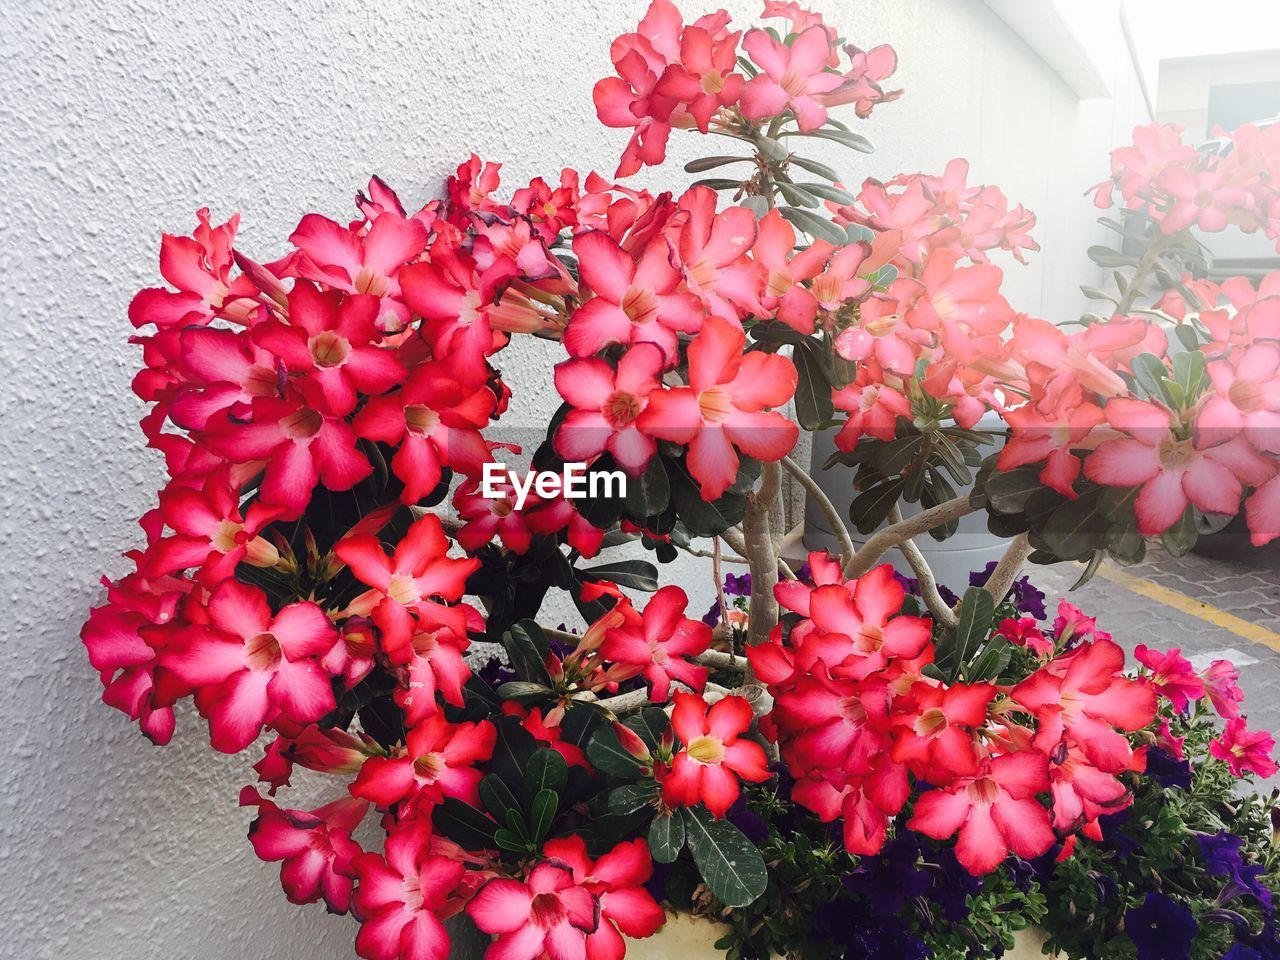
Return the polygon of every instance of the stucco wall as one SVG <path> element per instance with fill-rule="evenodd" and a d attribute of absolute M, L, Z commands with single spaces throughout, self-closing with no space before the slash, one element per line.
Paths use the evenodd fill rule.
<path fill-rule="evenodd" d="M 353 191 L 377 171 L 412 201 L 425 197 L 469 150 L 503 161 L 513 181 L 571 164 L 611 171 L 623 137 L 597 127 L 590 104 L 590 85 L 607 70 L 607 41 L 640 16 L 639 0 L 454 0 L 211 4 L 194 0 L 10 0 L 0 5 L 0 170 L 5 214 L 0 218 L 4 375 L 0 398 L 5 616 L 0 804 L 0 957 L 71 960 L 210 960 L 235 957 L 322 960 L 349 957 L 353 923 L 315 908 L 291 908 L 243 838 L 248 815 L 235 802 L 252 758 L 213 755 L 193 714 L 183 713 L 173 746 L 157 750 L 98 700 L 99 687 L 76 638 L 86 608 L 100 599 L 99 574 L 124 571 L 119 552 L 139 542 L 133 519 L 149 506 L 162 474 L 158 457 L 143 448 L 129 382 L 137 361 L 124 309 L 136 288 L 157 283 L 156 252 L 160 231 L 186 232 L 198 205 L 244 213 L 242 244 L 253 256 L 272 256 L 304 210 L 346 216 Z M 1140 102 L 1130 76 L 1114 99 L 1082 103 L 978 0 L 831 0 L 831 15 L 864 45 L 888 40 L 898 47 L 907 96 L 865 126 L 882 151 L 873 157 L 825 155 L 859 176 L 939 167 L 954 154 L 972 157 L 976 177 L 995 182 L 1040 214 L 1039 238 L 1051 253 L 1016 273 L 1009 292 L 1017 306 L 1062 319 L 1078 309 L 1093 214 L 1080 192 L 1105 173 L 1105 145 L 1128 134 Z M 546 423 L 548 354 L 522 344 L 505 355 L 518 397 L 509 419 L 526 427 Z M 740 20 L 756 12 L 755 2 L 734 2 Z M 679 139 L 672 153 L 686 159 L 696 144 Z"/>

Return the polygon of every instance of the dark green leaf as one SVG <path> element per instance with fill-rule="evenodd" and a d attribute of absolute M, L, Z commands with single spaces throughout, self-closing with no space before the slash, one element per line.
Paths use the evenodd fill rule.
<path fill-rule="evenodd" d="M 657 786 L 652 780 L 642 783 L 624 785 L 616 788 L 609 794 L 609 806 L 610 812 L 616 815 L 624 815 L 642 810 L 652 802 L 657 794 Z"/>
<path fill-rule="evenodd" d="M 580 572 L 591 579 L 611 581 L 621 586 L 652 593 L 658 589 L 658 570 L 653 564 L 643 560 L 623 560 L 584 569 Z"/>
<path fill-rule="evenodd" d="M 504 700 L 512 700 L 523 703 L 536 702 L 554 697 L 554 690 L 542 684 L 526 681 L 511 681 L 500 685 L 498 692 L 500 697 Z"/>
<path fill-rule="evenodd" d="M 536 792 L 530 807 L 529 829 L 531 843 L 535 848 L 540 849 L 550 829 L 559 805 L 558 793 L 545 789 Z"/>
<path fill-rule="evenodd" d="M 1194 507 L 1188 506 L 1178 521 L 1165 531 L 1161 536 L 1162 544 L 1167 552 L 1176 557 L 1180 557 L 1186 554 L 1196 543 L 1199 535 Z"/>
<path fill-rule="evenodd" d="M 678 810 L 671 814 L 661 814 L 652 821 L 649 828 L 648 841 L 652 858 L 659 863 L 671 863 L 675 861 L 684 845 L 686 836 L 684 817 Z"/>
<path fill-rule="evenodd" d="M 714 820 L 709 811 L 700 805 L 684 810 L 687 841 L 698 869 L 711 892 L 728 907 L 735 908 L 744 907 L 755 901 L 764 891 L 767 885 L 766 866 L 757 847 L 736 827 L 726 819 Z"/>
<path fill-rule="evenodd" d="M 623 748 L 611 726 L 602 726 L 592 737 L 587 746 L 586 755 L 591 764 L 600 772 L 609 775 L 634 778 L 640 774 L 641 764 L 635 757 Z"/>
<path fill-rule="evenodd" d="M 532 755 L 525 768 L 523 790 L 525 802 L 529 804 L 539 791 L 546 789 L 558 793 L 563 790 L 567 779 L 567 763 L 560 753 L 551 749 L 539 749 Z"/>
<path fill-rule="evenodd" d="M 694 181 L 693 186 L 705 186 L 717 191 L 742 189 L 743 185 L 743 181 L 734 180 L 725 178 L 705 178 Z"/>
<path fill-rule="evenodd" d="M 670 727 L 670 720 L 663 709 L 657 707 L 647 707 L 639 713 L 627 718 L 624 722 L 625 726 L 632 730 L 652 749 L 656 747 L 661 739 Z"/>
<path fill-rule="evenodd" d="M 900 478 L 878 483 L 855 498 L 849 508 L 849 518 L 861 533 L 866 534 L 876 529 L 886 518 L 890 510 L 898 501 L 906 485 L 906 481 Z"/>
<path fill-rule="evenodd" d="M 788 131 L 786 135 L 815 137 L 834 141 L 862 153 L 874 153 L 874 145 L 866 138 L 854 133 L 843 130 L 822 128 L 808 133 L 801 133 L 797 131 Z"/>
<path fill-rule="evenodd" d="M 686 163 L 684 168 L 687 173 L 699 173 L 733 163 L 744 162 L 753 162 L 753 158 L 723 155 L 699 158 Z"/>
<path fill-rule="evenodd" d="M 995 599 L 982 587 L 971 587 L 966 590 L 957 613 L 957 625 L 939 651 L 938 660 L 945 673 L 954 677 L 957 668 L 968 661 L 970 655 L 990 635 L 996 604 Z"/>
<path fill-rule="evenodd" d="M 522 679 L 551 687 L 552 682 L 545 664 L 547 649 L 546 639 L 537 623 L 531 620 L 522 620 L 512 626 L 502 639 L 512 666 Z"/>
<path fill-rule="evenodd" d="M 1158 398 L 1165 397 L 1165 391 L 1163 383 L 1169 372 L 1163 360 L 1152 353 L 1144 353 L 1133 358 L 1130 365 L 1136 381 L 1149 397 Z"/>
<path fill-rule="evenodd" d="M 983 488 L 987 501 L 995 512 L 1005 514 L 1022 513 L 1030 496 L 1045 487 L 1039 478 L 1040 468 L 1034 467 L 1020 467 L 1013 470 L 992 473 Z"/>
<path fill-rule="evenodd" d="M 637 477 L 628 476 L 624 501 L 625 509 L 630 516 L 639 519 L 655 516 L 665 511 L 670 501 L 670 485 L 662 458 L 652 457 L 644 473 Z"/>
<path fill-rule="evenodd" d="M 520 814 L 521 810 L 520 804 L 503 779 L 495 774 L 488 774 L 481 781 L 479 785 L 480 798 L 490 813 L 499 820 L 505 822 L 508 812 L 513 810 Z"/>
<path fill-rule="evenodd" d="M 530 842 L 515 832 L 506 828 L 500 828 L 495 835 L 495 842 L 498 847 L 511 852 L 522 853 L 530 853 Z"/>
<path fill-rule="evenodd" d="M 834 415 L 831 385 L 823 365 L 816 351 L 822 347 L 816 341 L 807 340 L 796 346 L 793 357 L 798 377 L 795 395 L 795 406 L 798 424 L 804 429 L 812 431 L 827 423 Z"/>
<path fill-rule="evenodd" d="M 432 811 L 432 823 L 441 834 L 470 850 L 492 849 L 499 825 L 478 809 L 453 797 L 448 797 Z"/>
<path fill-rule="evenodd" d="M 790 158 L 789 163 L 802 169 L 836 183 L 842 180 L 841 176 L 832 168 L 820 162 L 793 155 Z"/>
<path fill-rule="evenodd" d="M 776 180 L 776 186 L 786 202 L 796 207 L 817 208 L 821 205 L 819 199 L 805 190 L 784 180 Z"/>
<path fill-rule="evenodd" d="M 856 198 L 846 190 L 825 184 L 806 182 L 794 184 L 808 193 L 823 199 L 844 205 L 853 203 Z"/>
<path fill-rule="evenodd" d="M 789 152 L 787 147 L 779 141 L 766 136 L 761 136 L 756 138 L 755 142 L 760 154 L 772 161 L 781 162 L 787 158 Z"/>
<path fill-rule="evenodd" d="M 823 238 L 836 245 L 843 245 L 847 243 L 847 235 L 844 230 L 822 217 L 810 211 L 792 206 L 778 207 L 780 214 L 802 231 L 816 238 Z"/>

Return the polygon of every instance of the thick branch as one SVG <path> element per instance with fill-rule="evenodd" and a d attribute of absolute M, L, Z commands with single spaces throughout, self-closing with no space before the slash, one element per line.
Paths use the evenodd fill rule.
<path fill-rule="evenodd" d="M 778 559 L 775 552 L 769 522 L 770 507 L 780 491 L 781 470 L 776 463 L 767 463 L 763 465 L 759 489 L 748 494 L 746 509 L 743 520 L 744 555 L 750 560 L 751 586 L 748 645 L 755 645 L 764 641 L 778 620 L 778 605 L 774 595 L 774 588 L 778 580 Z"/>
<path fill-rule="evenodd" d="M 694 663 L 718 669 L 731 670 L 745 673 L 749 666 L 747 659 L 741 656 L 737 656 L 730 653 L 712 650 L 708 650 L 691 658 Z"/>
<path fill-rule="evenodd" d="M 839 544 L 842 566 L 848 566 L 852 561 L 855 553 L 855 549 L 851 536 L 839 511 L 814 479 L 790 458 L 784 456 L 781 462 L 790 475 L 800 484 L 819 507 L 831 526 Z"/>
<path fill-rule="evenodd" d="M 927 608 L 936 621 L 946 627 L 954 627 L 957 621 L 956 615 L 940 594 L 934 573 L 920 549 L 913 539 L 907 539 L 898 546 L 918 580 L 921 596 Z M 902 522 L 901 508 L 896 503 L 888 515 L 891 523 Z"/>
<path fill-rule="evenodd" d="M 1010 589 L 1032 549 L 1025 532 L 1014 537 L 1009 544 L 1004 554 L 984 586 L 997 603 L 1001 602 Z"/>
<path fill-rule="evenodd" d="M 851 564 L 845 564 L 845 577 L 860 577 L 873 568 L 889 550 L 914 537 L 973 512 L 975 508 L 970 503 L 969 496 L 965 495 L 924 510 L 906 519 L 882 529 L 875 533 L 857 553 Z"/>
<path fill-rule="evenodd" d="M 721 539 L 730 547 L 745 557 L 747 553 L 746 542 L 742 531 L 737 527 L 727 529 L 720 534 Z M 782 558 L 778 556 L 777 561 L 778 572 L 787 579 L 796 579 L 795 575 L 789 566 Z M 745 558 L 742 562 L 751 563 Z M 723 558 L 727 561 L 730 558 Z"/>

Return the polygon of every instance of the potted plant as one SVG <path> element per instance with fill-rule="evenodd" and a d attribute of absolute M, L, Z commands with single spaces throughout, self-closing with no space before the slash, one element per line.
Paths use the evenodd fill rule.
<path fill-rule="evenodd" d="M 687 164 L 704 179 L 676 197 L 564 172 L 500 197 L 498 167 L 472 156 L 447 183 L 447 196 L 412 212 L 375 177 L 349 225 L 308 213 L 283 256 L 263 264 L 237 247 L 235 218 L 218 226 L 203 209 L 192 237 L 164 237 L 159 262 L 170 287 L 142 290 L 129 307 L 145 360 L 134 390 L 152 406 L 141 427 L 170 470 L 130 573 L 111 582 L 81 634 L 105 697 L 161 745 L 174 735 L 176 701 L 192 697 L 216 750 L 237 754 L 267 736 L 241 803 L 256 810 L 249 839 L 292 899 L 356 917 L 355 953 L 370 960 L 433 960 L 477 942 L 491 960 L 612 958 L 661 931 L 675 909 L 731 956 L 992 956 L 1012 946 L 1014 932 L 1038 924 L 1067 955 L 1153 955 L 1136 931 L 1223 920 L 1194 947 L 1270 955 L 1272 863 L 1263 805 L 1232 799 L 1232 776 L 1272 772 L 1270 737 L 1244 725 L 1229 664 L 1198 676 L 1173 652 L 1138 651 L 1143 671 L 1126 671 L 1123 649 L 1069 603 L 1047 624 L 1023 562 L 1137 560 L 1150 542 L 1186 550 L 1201 512 L 1243 513 L 1258 543 L 1280 536 L 1280 483 L 1270 418 L 1280 415 L 1275 299 L 1265 290 L 1229 319 L 1196 313 L 1185 228 L 1235 222 L 1277 233 L 1276 143 L 1246 129 L 1221 161 L 1187 154 L 1167 128 L 1143 128 L 1113 159 L 1124 202 L 1162 227 L 1140 258 L 1095 248 L 1094 260 L 1129 271 L 1114 314 L 1069 333 L 1011 310 L 987 250 L 1029 251 L 1032 217 L 993 188 L 967 185 L 965 164 L 847 191 L 836 172 L 802 153 L 814 140 L 870 149 L 838 116 L 892 101 L 893 50 L 848 44 L 817 14 L 769 2 L 770 25 L 737 32 L 720 11 L 686 24 L 670 2 L 656 0 L 637 28 L 612 45 L 616 74 L 594 90 L 602 122 L 632 130 L 617 177 L 660 161 L 673 128 L 719 136 L 731 151 Z M 561 344 L 553 385 L 564 402 L 522 473 L 491 428 L 525 388 L 502 377 L 503 349 L 521 335 Z M 945 594 L 913 543 L 980 511 L 1010 545 L 960 598 Z M 856 478 L 855 523 L 878 531 L 855 550 L 840 514 L 790 454 L 800 433 L 835 422 Z M 802 570 L 780 559 L 782 475 L 806 487 L 839 530 L 839 554 L 813 553 Z M 705 623 L 659 569 L 685 552 L 704 557 L 718 598 Z M 1146 275 L 1170 281 L 1159 309 L 1181 311 L 1177 357 L 1134 304 Z M 280 793 L 299 769 L 332 777 L 332 802 L 297 810 Z M 978 419 L 994 410 L 1009 427 L 1008 443 L 984 461 Z M 577 629 L 549 623 L 546 600 L 561 591 L 577 606 Z M 1118 852 L 1119 836 L 1163 838 L 1140 856 Z M 912 582 L 881 562 L 894 547 L 912 564 Z M 1106 945 L 1076 928 L 1082 906 Z M 723 564 L 741 560 L 748 573 L 725 580 Z"/>

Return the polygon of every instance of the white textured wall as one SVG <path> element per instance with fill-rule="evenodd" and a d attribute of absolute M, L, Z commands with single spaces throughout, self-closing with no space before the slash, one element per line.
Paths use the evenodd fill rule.
<path fill-rule="evenodd" d="M 196 206 L 244 213 L 242 244 L 255 257 L 273 256 L 303 211 L 347 215 L 352 193 L 377 171 L 413 202 L 430 194 L 469 149 L 505 162 L 512 178 L 555 173 L 565 163 L 611 171 L 623 137 L 597 127 L 590 103 L 590 86 L 607 68 L 607 41 L 640 16 L 640 0 L 453 0 L 210 4 L 199 0 L 3 0 L 0 4 L 0 337 L 0 462 L 3 466 L 4 695 L 0 697 L 0 956 L 28 960 L 210 960 L 235 957 L 322 960 L 348 957 L 353 925 L 315 908 L 291 908 L 243 838 L 248 816 L 235 805 L 250 759 L 213 755 L 192 713 L 183 714 L 173 746 L 157 750 L 98 700 L 99 687 L 76 638 L 84 611 L 100 599 L 97 576 L 126 569 L 118 553 L 139 541 L 133 518 L 150 505 L 162 472 L 158 457 L 144 450 L 135 422 L 142 411 L 127 389 L 137 362 L 124 309 L 136 288 L 157 283 L 156 252 L 160 231 L 186 232 Z M 864 44 L 895 43 L 909 95 L 865 126 L 882 150 L 875 158 L 841 157 L 852 175 L 938 168 L 951 155 L 970 155 L 978 177 L 998 183 L 1041 215 L 1040 240 L 1053 252 L 1017 275 L 1010 292 L 1018 306 L 1063 318 L 1076 308 L 1091 213 L 1079 192 L 1104 174 L 1104 146 L 1127 133 L 1138 108 L 1130 77 L 1115 101 L 1080 102 L 978 0 L 830 0 L 831 16 Z M 524 424 L 544 423 L 550 408 L 545 359 L 518 348 L 507 354 Z M 755 14 L 756 3 L 734 2 L 739 19 Z M 686 158 L 694 143 L 681 139 L 673 153 Z"/>

